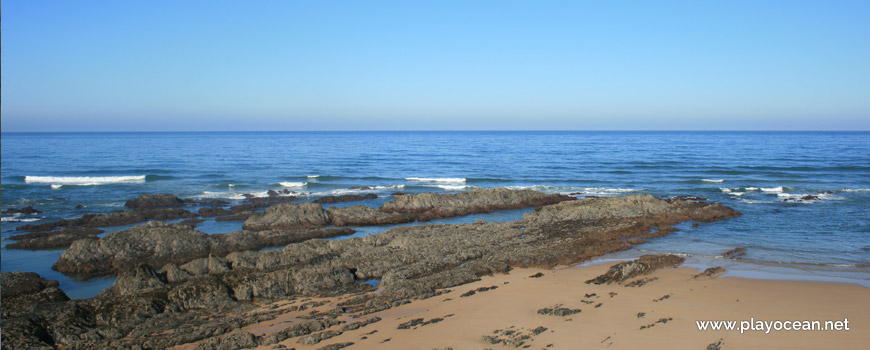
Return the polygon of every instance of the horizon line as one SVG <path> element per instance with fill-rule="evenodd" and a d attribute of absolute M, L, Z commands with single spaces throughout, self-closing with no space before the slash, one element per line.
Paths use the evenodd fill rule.
<path fill-rule="evenodd" d="M 295 132 L 870 132 L 870 129 L 855 130 L 831 129 L 804 130 L 772 129 L 567 129 L 563 130 L 557 129 L 430 129 L 409 129 L 405 130 L 387 129 L 353 130 L 331 130 L 325 129 L 323 130 L 149 130 L 135 131 L 125 130 L 91 131 L 0 131 L 0 134 L 34 134 L 38 133 L 59 134 L 90 133 L 229 133 L 233 132 L 246 133 L 272 133 Z"/>

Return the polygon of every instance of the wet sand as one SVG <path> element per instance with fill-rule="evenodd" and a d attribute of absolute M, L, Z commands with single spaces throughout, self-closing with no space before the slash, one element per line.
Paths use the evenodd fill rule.
<path fill-rule="evenodd" d="M 612 263 L 597 265 L 557 269 L 515 269 L 508 274 L 483 277 L 481 281 L 452 288 L 450 292 L 366 316 L 378 316 L 383 320 L 310 345 L 298 344 L 298 336 L 280 343 L 288 348 L 303 349 L 318 349 L 331 344 L 353 342 L 349 349 L 523 349 L 567 349 L 590 348 L 626 349 L 704 349 L 718 341 L 721 349 L 779 348 L 802 349 L 836 348 L 841 349 L 864 349 L 870 341 L 870 288 L 854 284 L 823 282 L 763 280 L 728 277 L 693 279 L 699 270 L 687 267 L 658 270 L 649 275 L 629 280 L 621 285 L 591 285 L 584 282 L 605 272 Z M 751 319 L 768 321 L 795 320 L 849 320 L 849 331 L 746 331 L 698 331 L 696 320 L 738 320 Z M 243 329 L 256 334 L 268 334 L 291 326 L 313 310 L 326 311 L 347 297 L 301 299 L 277 304 L 287 306 L 325 302 L 323 306 L 279 315 L 276 319 L 249 326 Z M 561 313 L 581 312 L 563 316 L 538 314 L 543 308 L 564 308 Z M 624 285 L 639 279 L 650 280 L 638 288 Z M 497 288 L 462 297 L 465 292 L 493 286 Z M 399 330 L 401 324 L 409 322 L 413 325 Z M 274 349 L 278 345 L 271 345 L 260 349 Z M 342 324 L 328 330 L 341 330 Z M 538 273 L 544 274 L 537 278 L 529 277 Z M 343 320 L 354 322 L 347 315 Z"/>

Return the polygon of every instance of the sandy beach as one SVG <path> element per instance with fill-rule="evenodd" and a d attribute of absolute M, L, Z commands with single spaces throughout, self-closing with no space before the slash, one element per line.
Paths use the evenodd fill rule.
<path fill-rule="evenodd" d="M 870 341 L 870 332 L 866 331 L 870 321 L 870 289 L 855 284 L 799 281 L 777 281 L 726 277 L 714 278 L 708 277 L 692 278 L 700 272 L 692 268 L 666 268 L 621 284 L 597 285 L 583 283 L 607 271 L 610 263 L 589 266 L 548 269 L 514 269 L 510 273 L 484 277 L 480 281 L 445 290 L 443 294 L 366 316 L 381 317 L 379 321 L 310 345 L 300 344 L 296 337 L 261 349 L 293 348 L 298 349 L 319 349 L 333 344 L 352 343 L 352 349 L 500 349 L 515 348 L 548 349 L 606 348 L 613 349 L 746 349 L 761 348 L 818 349 L 822 348 L 861 349 Z M 699 331 L 696 320 L 734 320 L 738 322 L 751 319 L 767 321 L 822 321 L 848 321 L 849 331 L 744 331 Z M 273 320 L 247 326 L 242 330 L 259 335 L 267 335 L 302 321 L 302 317 L 334 308 L 336 304 L 350 296 L 335 298 L 311 298 L 265 305 L 264 309 L 323 304 L 303 311 L 283 313 Z M 564 308 L 581 312 L 563 316 L 538 314 L 544 308 Z M 498 287 L 463 297 L 465 293 L 483 287 Z M 625 286 L 636 280 L 650 281 L 638 287 Z M 352 323 L 360 320 L 340 316 L 336 319 Z M 326 330 L 341 330 L 343 325 L 337 325 Z M 176 349 L 192 349 L 193 344 Z"/>

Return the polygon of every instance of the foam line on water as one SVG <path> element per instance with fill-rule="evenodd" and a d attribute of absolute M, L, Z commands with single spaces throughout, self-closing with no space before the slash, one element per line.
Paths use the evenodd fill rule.
<path fill-rule="evenodd" d="M 145 183 L 146 175 L 139 175 L 137 176 L 115 176 L 93 177 L 76 177 L 54 176 L 25 176 L 24 183 L 44 183 L 58 185 L 76 185 L 83 186 L 98 185 L 122 183 Z"/>

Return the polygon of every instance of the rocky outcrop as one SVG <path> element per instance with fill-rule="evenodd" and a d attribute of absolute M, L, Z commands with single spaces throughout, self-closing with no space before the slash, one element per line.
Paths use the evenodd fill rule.
<path fill-rule="evenodd" d="M 243 229 L 256 231 L 263 230 L 271 230 L 290 229 L 308 227 L 319 227 L 328 225 L 330 221 L 328 214 L 319 204 L 309 203 L 292 204 L 288 203 L 281 203 L 270 207 L 263 213 L 256 214 L 247 219 L 243 225 Z"/>
<path fill-rule="evenodd" d="M 20 214 L 31 215 L 40 214 L 43 212 L 41 211 L 36 209 L 31 206 L 28 206 L 21 209 L 14 208 L 10 208 L 2 211 L 2 214 Z"/>
<path fill-rule="evenodd" d="M 312 202 L 314 203 L 334 203 L 355 201 L 375 199 L 379 197 L 375 194 L 368 194 L 364 195 L 352 195 L 330 196 L 325 196 L 317 199 Z"/>
<path fill-rule="evenodd" d="M 185 202 L 174 195 L 173 194 L 146 194 L 125 202 L 125 207 L 132 209 L 148 209 L 168 207 L 181 207 L 185 205 Z"/>
<path fill-rule="evenodd" d="M 142 209 L 123 211 L 119 211 L 103 214 L 86 214 L 77 219 L 67 220 L 66 219 L 37 225 L 25 225 L 17 227 L 16 230 L 21 230 L 31 232 L 50 231 L 64 227 L 104 227 L 126 225 L 144 222 L 150 220 L 172 220 L 197 217 L 198 215 L 184 209 L 178 208 L 158 208 L 154 209 Z"/>
<path fill-rule="evenodd" d="M 37 309 L 46 310 L 52 306 L 69 300 L 66 294 L 60 289 L 58 281 L 51 281 L 41 278 L 38 274 L 30 272 L 1 272 L 0 277 L 0 290 L 2 294 L 3 349 L 54 349 L 54 335 L 45 319 L 36 315 Z M 11 332 L 12 337 L 8 336 Z"/>
<path fill-rule="evenodd" d="M 684 258 L 672 255 L 644 255 L 632 261 L 615 264 L 604 274 L 585 282 L 588 284 L 603 284 L 618 283 L 639 276 L 648 274 L 656 270 L 667 267 L 676 267 L 683 263 Z"/>
<path fill-rule="evenodd" d="M 75 241 L 60 257 L 52 268 L 67 275 L 83 277 L 93 277 L 114 274 L 131 266 L 142 264 L 159 267 L 169 263 L 183 263 L 212 254 L 222 256 L 234 251 L 255 250 L 271 246 L 278 246 L 313 238 L 324 238 L 350 234 L 354 231 L 347 229 L 321 229 L 273 231 L 269 230 L 260 232 L 240 231 L 224 234 L 209 235 L 195 230 L 192 226 L 183 224 L 169 224 L 154 221 L 129 229 L 109 234 L 101 239 L 88 239 Z"/>
<path fill-rule="evenodd" d="M 275 250 L 233 252 L 224 256 L 206 256 L 183 263 L 170 263 L 157 270 L 154 264 L 148 264 L 149 270 L 137 264 L 129 265 L 113 287 L 90 301 L 64 301 L 63 308 L 34 310 L 33 316 L 42 326 L 8 327 L 4 318 L 4 347 L 8 338 L 21 344 L 39 339 L 40 330 L 52 329 L 54 343 L 69 349 L 164 348 L 220 337 L 216 342 L 223 344 L 223 336 L 261 316 L 251 315 L 252 303 L 307 296 L 323 296 L 370 291 L 371 287 L 361 281 L 378 279 L 380 292 L 354 295 L 344 300 L 332 311 L 358 317 L 406 303 L 409 299 L 436 296 L 445 289 L 477 280 L 483 275 L 506 272 L 513 267 L 548 267 L 582 262 L 600 255 L 629 248 L 623 240 L 648 233 L 652 227 L 671 225 L 681 221 L 733 217 L 740 214 L 728 208 L 712 204 L 679 200 L 670 203 L 644 195 L 620 198 L 602 198 L 568 202 L 543 207 L 513 222 L 407 226 L 399 226 L 378 234 L 341 240 L 307 240 Z M 324 330 L 340 322 L 321 315 L 270 335 L 253 338 L 262 346 Z M 637 260 L 637 265 L 612 278 L 621 279 L 659 267 L 676 265 L 679 258 L 648 257 Z M 89 320 L 80 328 L 57 310 L 79 310 L 79 319 Z M 102 252 L 101 245 L 94 245 L 79 252 Z M 127 242 L 135 249 L 150 250 L 147 246 Z M 158 223 L 151 229 L 166 229 Z"/>
<path fill-rule="evenodd" d="M 478 189 L 470 191 L 451 194 L 441 194 L 427 193 L 399 196 L 381 206 L 381 211 L 393 213 L 401 213 L 414 214 L 418 220 L 428 220 L 439 218 L 450 217 L 489 212 L 497 210 L 516 209 L 548 205 L 561 202 L 574 200 L 573 197 L 556 194 L 547 194 L 540 192 L 528 190 L 512 190 L 501 188 L 494 188 L 490 189 Z"/>
<path fill-rule="evenodd" d="M 9 238 L 18 242 L 6 244 L 6 248 L 11 249 L 41 250 L 56 249 L 63 249 L 69 247 L 74 241 L 82 239 L 96 239 L 97 235 L 104 232 L 98 229 L 78 227 L 68 227 L 56 231 L 46 232 L 36 232 L 12 236 Z"/>
<path fill-rule="evenodd" d="M 428 220 L 508 209 L 514 209 L 546 205 L 575 199 L 572 197 L 526 190 L 512 190 L 497 188 L 450 194 L 437 194 L 427 193 L 398 196 L 377 209 L 361 205 L 340 208 L 332 207 L 327 210 L 313 203 L 291 204 L 281 204 L 272 206 L 263 213 L 253 215 L 245 222 L 243 227 L 248 230 L 284 229 L 289 228 L 322 226 L 332 224 L 336 226 L 355 226 L 386 225 Z"/>
<path fill-rule="evenodd" d="M 400 213 L 387 213 L 371 207 L 362 205 L 348 207 L 332 207 L 327 210 L 332 223 L 336 226 L 358 226 L 381 225 L 386 225 L 413 222 L 416 219 L 412 216 Z"/>

